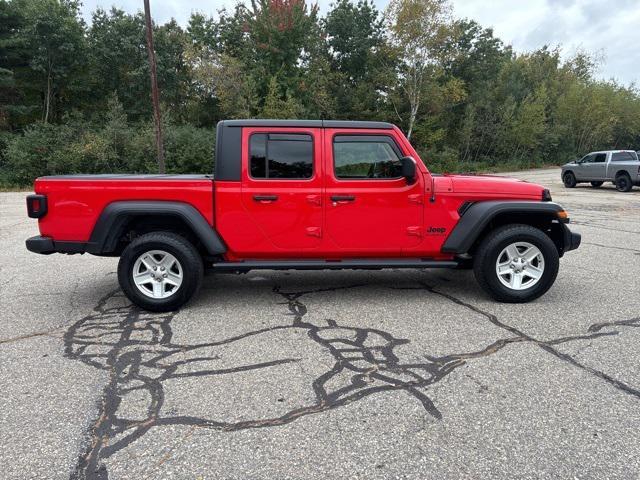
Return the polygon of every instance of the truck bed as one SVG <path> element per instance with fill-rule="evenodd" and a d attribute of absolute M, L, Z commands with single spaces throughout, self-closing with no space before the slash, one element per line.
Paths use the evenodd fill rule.
<path fill-rule="evenodd" d="M 41 235 L 50 236 L 57 241 L 70 241 L 87 242 L 100 214 L 110 202 L 128 200 L 180 201 L 191 205 L 201 213 L 210 225 L 214 223 L 213 177 L 209 175 L 164 175 L 142 174 L 137 175 L 107 174 L 103 175 L 67 175 L 40 177 L 35 182 L 35 193 L 46 195 L 48 214 L 39 220 Z"/>

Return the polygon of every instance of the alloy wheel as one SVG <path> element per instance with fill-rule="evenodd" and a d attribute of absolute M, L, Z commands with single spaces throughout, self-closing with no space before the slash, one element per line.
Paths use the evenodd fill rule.
<path fill-rule="evenodd" d="M 496 262 L 496 273 L 501 283 L 508 288 L 514 290 L 524 290 L 533 286 L 539 282 L 543 275 L 545 267 L 544 257 L 539 248 L 532 244 L 527 242 L 515 242 L 505 247 L 498 256 Z"/>
<path fill-rule="evenodd" d="M 148 297 L 156 299 L 164 299 L 169 297 L 176 293 L 180 287 L 183 281 L 183 270 L 179 261 L 171 254 L 162 250 L 151 250 L 140 255 L 135 262 L 133 268 L 133 282 L 139 291 Z"/>

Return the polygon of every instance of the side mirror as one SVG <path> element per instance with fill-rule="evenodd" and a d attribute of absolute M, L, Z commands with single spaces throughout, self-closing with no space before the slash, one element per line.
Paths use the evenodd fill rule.
<path fill-rule="evenodd" d="M 411 157 L 409 156 L 400 158 L 401 168 L 401 176 L 405 178 L 406 182 L 410 185 L 416 182 L 416 161 Z"/>

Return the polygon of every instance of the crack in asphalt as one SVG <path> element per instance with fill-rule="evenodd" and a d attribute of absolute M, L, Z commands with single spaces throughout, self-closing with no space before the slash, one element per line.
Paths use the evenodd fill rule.
<path fill-rule="evenodd" d="M 640 231 L 635 231 L 623 229 L 620 228 L 607 226 L 587 221 L 578 221 L 572 220 L 572 224 L 578 225 L 607 230 L 618 232 L 622 232 L 635 235 L 640 235 Z"/>
<path fill-rule="evenodd" d="M 599 333 L 603 327 L 620 326 L 627 326 L 638 327 L 639 318 L 615 322 L 598 324 L 591 325 L 588 330 L 591 334 L 568 336 L 548 341 L 538 340 L 513 327 L 502 322 L 494 315 L 484 311 L 451 295 L 436 290 L 432 287 L 425 284 L 425 288 L 434 293 L 444 297 L 456 303 L 482 315 L 495 325 L 517 335 L 516 339 L 533 343 L 545 351 L 570 364 L 606 382 L 625 393 L 640 399 L 640 390 L 636 389 L 625 383 L 601 371 L 583 364 L 579 362 L 570 355 L 553 348 L 554 345 L 565 343 L 578 340 L 589 340 L 604 336 L 614 336 L 620 333 L 617 331 Z"/>
<path fill-rule="evenodd" d="M 640 327 L 640 317 L 630 319 L 610 322 L 606 322 L 594 324 L 589 327 L 588 331 L 593 332 L 598 332 L 604 328 L 620 326 L 636 327 Z"/>
<path fill-rule="evenodd" d="M 50 330 L 35 332 L 14 337 L 11 337 L 6 339 L 0 340 L 0 345 L 12 343 L 35 338 L 43 336 L 48 336 L 56 339 L 55 333 L 60 331 L 65 327 L 57 327 Z"/>
<path fill-rule="evenodd" d="M 621 247 L 610 245 L 606 245 L 597 243 L 589 242 L 582 242 L 582 244 L 587 245 L 589 245 L 601 247 L 607 249 L 612 249 L 617 250 L 626 251 L 634 253 L 640 253 L 640 250 L 631 248 Z"/>
<path fill-rule="evenodd" d="M 387 392 L 401 392 L 420 402 L 425 412 L 436 420 L 441 420 L 443 415 L 425 391 L 471 360 L 489 356 L 512 344 L 531 343 L 565 362 L 605 381 L 624 393 L 640 398 L 639 391 L 605 373 L 582 364 L 553 346 L 569 342 L 618 335 L 618 327 L 640 327 L 640 318 L 592 325 L 586 333 L 545 341 L 539 340 L 502 321 L 496 316 L 424 282 L 420 282 L 414 287 L 385 287 L 395 289 L 419 289 L 441 297 L 482 316 L 495 326 L 512 335 L 507 338 L 498 339 L 481 350 L 440 356 L 422 355 L 425 361 L 403 363 L 394 351 L 398 346 L 410 344 L 410 340 L 395 337 L 390 333 L 380 329 L 345 325 L 334 319 L 325 319 L 320 326 L 307 321 L 308 308 L 302 300 L 303 296 L 364 287 L 360 284 L 288 292 L 276 284 L 272 292 L 279 296 L 290 320 L 286 324 L 267 327 L 213 342 L 189 344 L 174 343 L 171 324 L 176 313 L 156 314 L 145 312 L 131 305 L 110 306 L 109 302 L 123 296 L 115 290 L 102 297 L 92 312 L 69 327 L 64 336 L 65 356 L 106 372 L 108 379 L 99 401 L 97 418 L 89 426 L 86 445 L 79 457 L 70 479 L 109 479 L 105 461 L 143 436 L 154 427 L 173 425 L 190 426 L 189 435 L 197 428 L 233 431 L 284 425 L 308 415 L 313 415 L 348 405 L 371 395 Z M 165 397 L 163 382 L 176 378 L 217 376 L 298 363 L 301 359 L 289 358 L 228 368 L 179 371 L 181 367 L 193 366 L 198 362 L 216 361 L 221 357 L 207 353 L 218 347 L 266 333 L 290 330 L 304 331 L 309 338 L 335 359 L 332 367 L 310 381 L 315 399 L 311 404 L 294 408 L 281 415 L 270 418 L 231 421 L 217 420 L 187 415 L 161 415 Z M 128 418 L 121 408 L 126 396 L 135 392 L 146 392 L 150 398 L 143 419 Z M 170 451 L 155 468 L 170 459 Z M 186 354 L 196 355 L 185 359 Z"/>

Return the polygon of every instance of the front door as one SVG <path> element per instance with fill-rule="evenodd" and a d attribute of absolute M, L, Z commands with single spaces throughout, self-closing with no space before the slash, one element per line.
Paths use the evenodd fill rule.
<path fill-rule="evenodd" d="M 325 152 L 325 190 L 326 240 L 331 247 L 343 255 L 362 256 L 399 256 L 402 249 L 417 246 L 422 240 L 424 198 L 424 181 L 419 171 L 416 182 L 410 185 L 400 174 L 400 158 L 408 153 L 401 150 L 402 143 L 393 130 L 383 134 L 378 131 L 335 129 L 326 129 L 324 138 Z"/>
<path fill-rule="evenodd" d="M 595 156 L 594 161 L 590 168 L 590 174 L 592 180 L 604 180 L 606 177 L 606 167 L 607 153 L 600 153 Z"/>
<path fill-rule="evenodd" d="M 322 129 L 283 128 L 279 129 L 243 128 L 242 149 L 242 204 L 257 228 L 263 235 L 263 239 L 256 239 L 258 244 L 264 241 L 273 247 L 272 252 L 260 251 L 265 254 L 288 256 L 299 256 L 301 251 L 317 249 L 320 245 L 322 238 L 323 206 L 322 201 L 321 147 Z"/>
<path fill-rule="evenodd" d="M 590 179 L 590 168 L 595 158 L 595 154 L 589 154 L 580 159 L 577 166 L 574 169 L 575 176 L 578 181 L 584 181 Z"/>
<path fill-rule="evenodd" d="M 597 180 L 601 178 L 600 174 L 604 175 L 606 167 L 606 153 L 593 153 L 586 156 L 581 160 L 579 165 L 576 169 L 576 178 L 580 181 L 586 181 Z"/>

